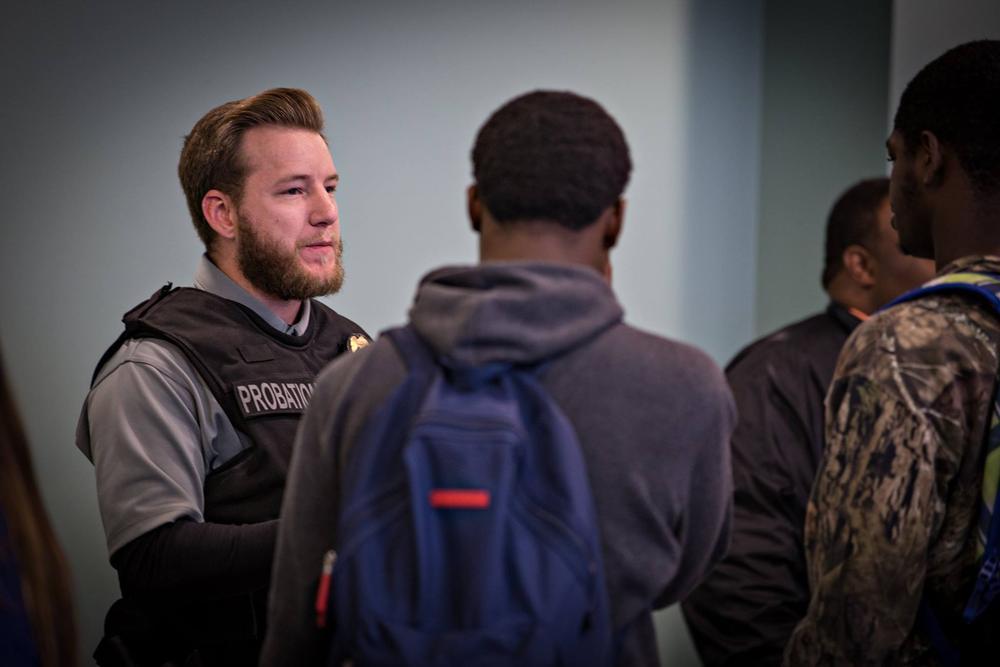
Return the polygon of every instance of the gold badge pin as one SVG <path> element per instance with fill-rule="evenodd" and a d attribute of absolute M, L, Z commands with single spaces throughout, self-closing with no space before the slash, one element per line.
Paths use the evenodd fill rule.
<path fill-rule="evenodd" d="M 365 336 L 358 334 L 351 336 L 348 341 L 348 348 L 350 352 L 355 352 L 368 346 L 369 342 Z"/>

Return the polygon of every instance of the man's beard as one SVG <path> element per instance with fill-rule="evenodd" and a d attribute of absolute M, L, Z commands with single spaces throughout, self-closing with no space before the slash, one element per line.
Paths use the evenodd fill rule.
<path fill-rule="evenodd" d="M 287 251 L 276 242 L 258 233 L 246 216 L 240 214 L 237 223 L 240 235 L 237 257 L 238 267 L 250 283 L 266 294 L 284 300 L 299 300 L 336 293 L 341 288 L 344 277 L 342 258 L 343 243 L 339 238 L 335 248 L 336 267 L 332 274 L 324 278 L 311 275 L 299 265 L 299 259 L 295 250 Z"/>

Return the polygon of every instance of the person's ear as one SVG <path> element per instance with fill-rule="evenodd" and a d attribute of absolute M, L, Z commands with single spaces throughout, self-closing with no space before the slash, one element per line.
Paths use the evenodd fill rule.
<path fill-rule="evenodd" d="M 921 133 L 917 151 L 917 158 L 916 167 L 918 180 L 925 186 L 939 185 L 944 179 L 944 147 L 934 133 L 925 130 Z"/>
<path fill-rule="evenodd" d="M 208 191 L 204 196 L 201 203 L 202 213 L 209 225 L 218 236 L 228 239 L 236 238 L 237 216 L 235 203 L 230 196 L 218 190 L 214 189 Z"/>
<path fill-rule="evenodd" d="M 481 230 L 482 221 L 483 215 L 483 206 L 478 194 L 478 188 L 476 184 L 472 184 L 467 189 L 467 211 L 472 229 L 478 234 Z"/>
<path fill-rule="evenodd" d="M 854 283 L 865 288 L 870 288 L 875 285 L 877 269 L 877 261 L 873 254 L 866 248 L 858 244 L 853 244 L 846 247 L 842 254 L 842 262 L 844 270 Z"/>
<path fill-rule="evenodd" d="M 620 196 L 611 207 L 610 214 L 607 218 L 603 232 L 603 246 L 607 251 L 615 246 L 621 234 L 626 205 L 625 200 Z"/>

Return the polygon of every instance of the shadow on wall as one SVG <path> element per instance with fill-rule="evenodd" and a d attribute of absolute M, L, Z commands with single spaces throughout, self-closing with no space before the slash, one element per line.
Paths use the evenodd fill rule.
<path fill-rule="evenodd" d="M 688 4 L 688 18 L 684 97 L 684 125 L 681 130 L 684 171 L 681 175 L 682 216 L 680 242 L 685 251 L 678 257 L 676 279 L 685 288 L 679 291 L 678 337 L 702 347 L 722 366 L 751 338 L 756 307 L 752 290 L 746 291 L 739 281 L 756 274 L 757 263 L 760 139 L 760 113 L 762 105 L 763 3 L 758 0 L 736 3 L 719 0 L 696 0 Z M 748 298 L 730 298 L 747 292 Z"/>
<path fill-rule="evenodd" d="M 734 302 L 726 298 L 745 276 L 755 275 L 759 180 L 758 176 L 761 85 L 763 7 L 761 2 L 730 3 L 719 0 L 700 0 L 688 4 L 684 96 L 683 151 L 680 193 L 682 217 L 679 245 L 685 250 L 676 257 L 675 278 L 683 288 L 678 290 L 677 337 L 691 341 L 709 352 L 721 365 L 752 336 L 755 305 L 752 298 Z M 672 667 L 697 667 L 700 663 L 677 604 L 655 615 L 661 664 Z"/>

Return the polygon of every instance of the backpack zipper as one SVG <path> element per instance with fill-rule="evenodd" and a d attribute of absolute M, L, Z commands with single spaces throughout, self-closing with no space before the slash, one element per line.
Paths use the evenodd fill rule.
<path fill-rule="evenodd" d="M 337 558 L 337 554 L 335 550 L 331 549 L 324 554 L 320 580 L 315 601 L 316 621 L 317 628 L 326 628 L 327 612 L 332 571 Z"/>

